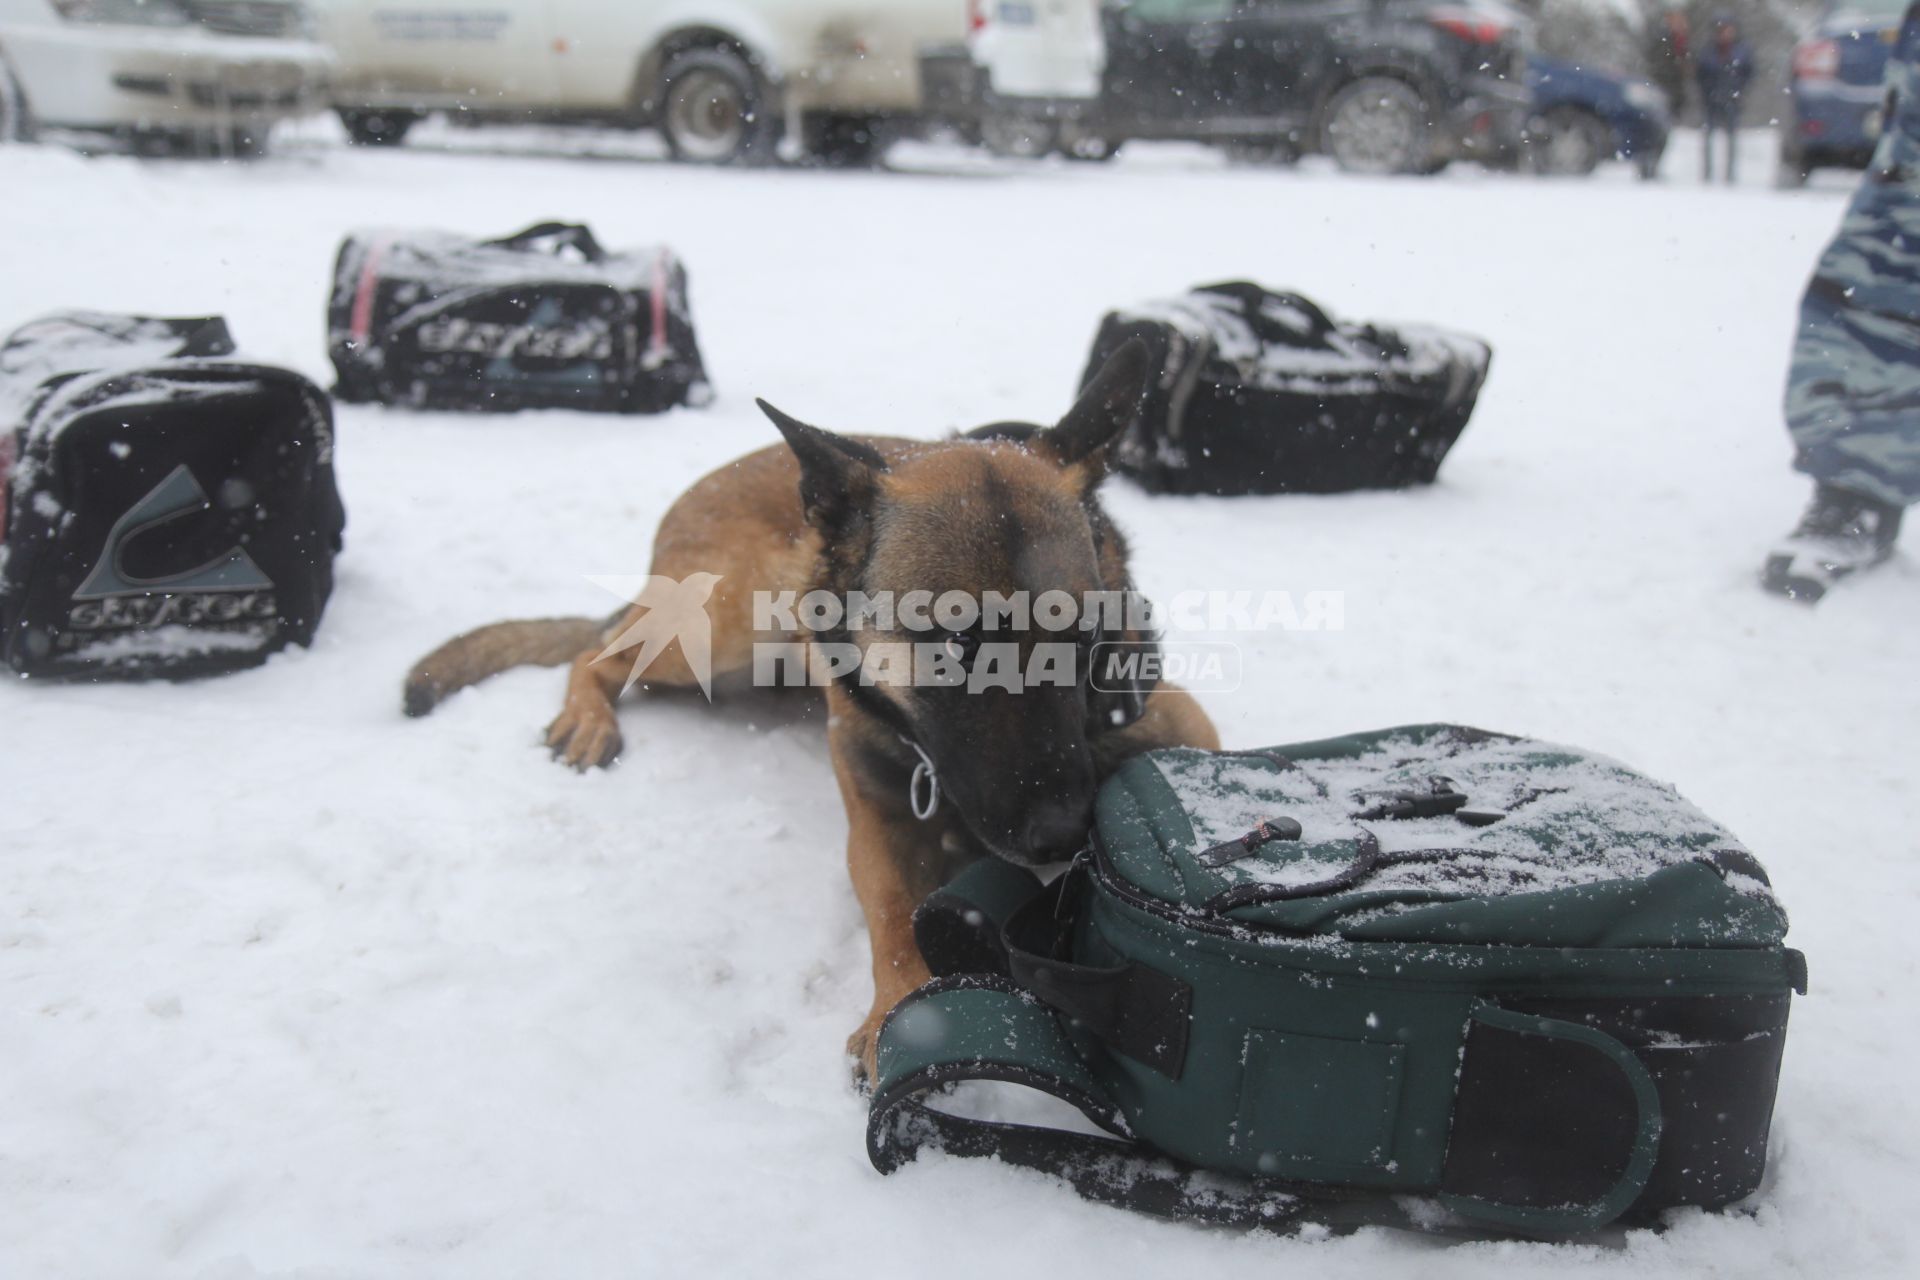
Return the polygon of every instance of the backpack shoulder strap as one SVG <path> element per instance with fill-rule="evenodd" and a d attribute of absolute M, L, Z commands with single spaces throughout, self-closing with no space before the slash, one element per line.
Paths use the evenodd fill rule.
<path fill-rule="evenodd" d="M 934 980 L 897 1005 L 881 1028 L 867 1135 L 869 1159 L 882 1174 L 892 1173 L 928 1150 L 969 1157 L 989 1157 L 1060 1177 L 1086 1199 L 1153 1215 L 1225 1225 L 1283 1228 L 1297 1220 L 1311 1203 L 1301 1196 L 1185 1165 L 1134 1144 L 1120 1109 L 1099 1085 L 1053 1011 L 1006 979 L 991 975 L 958 975 Z M 929 1097 L 971 1080 L 1017 1084 L 1070 1104 L 1097 1129 L 1075 1130 L 961 1114 L 927 1105 Z"/>
<path fill-rule="evenodd" d="M 1085 872 L 1076 866 L 1044 888 L 1032 873 L 992 857 L 969 865 L 954 880 L 924 901 L 913 916 L 916 943 L 934 975 L 989 974 L 1012 979 L 1017 989 L 1035 996 L 1084 1034 L 1171 1078 L 1179 1079 L 1186 1054 L 1192 993 L 1186 982 L 1137 962 L 1102 967 L 1073 960 L 1070 927 L 1087 890 Z"/>

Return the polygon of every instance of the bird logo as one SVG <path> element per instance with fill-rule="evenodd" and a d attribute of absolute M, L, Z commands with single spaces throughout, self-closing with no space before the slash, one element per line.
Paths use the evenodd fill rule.
<path fill-rule="evenodd" d="M 711 623 L 705 607 L 722 575 L 699 571 L 679 580 L 657 575 L 636 576 L 589 576 L 589 580 L 646 611 L 615 637 L 595 659 L 596 663 L 633 648 L 639 647 L 622 690 L 623 694 L 640 681 L 646 671 L 672 643 L 678 642 L 683 658 L 708 700 L 712 700 Z"/>

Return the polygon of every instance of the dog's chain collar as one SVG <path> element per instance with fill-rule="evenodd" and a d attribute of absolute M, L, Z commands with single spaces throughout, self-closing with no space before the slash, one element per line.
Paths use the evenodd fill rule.
<path fill-rule="evenodd" d="M 925 821 L 933 817 L 938 810 L 940 797 L 937 773 L 933 762 L 926 752 L 912 739 L 902 734 L 899 739 L 911 748 L 919 758 L 911 776 L 909 786 L 909 804 L 916 819 Z"/>

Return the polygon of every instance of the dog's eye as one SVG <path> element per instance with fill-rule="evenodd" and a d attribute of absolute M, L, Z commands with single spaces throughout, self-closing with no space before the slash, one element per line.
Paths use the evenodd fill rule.
<path fill-rule="evenodd" d="M 948 632 L 943 643 L 946 654 L 957 662 L 969 663 L 978 647 L 978 639 L 973 634 L 962 632 Z"/>

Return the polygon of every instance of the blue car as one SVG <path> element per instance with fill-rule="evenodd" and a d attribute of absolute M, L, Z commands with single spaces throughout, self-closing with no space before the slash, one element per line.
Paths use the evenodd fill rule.
<path fill-rule="evenodd" d="M 1528 129 L 1529 150 L 1535 167 L 1545 174 L 1589 175 L 1602 161 L 1618 157 L 1633 161 L 1643 179 L 1656 176 L 1670 133 L 1670 108 L 1663 93 L 1650 83 L 1626 76 L 1534 54 L 1528 58 L 1527 82 L 1533 96 L 1533 117 Z"/>
<path fill-rule="evenodd" d="M 1791 105 L 1781 128 L 1780 179 L 1786 186 L 1803 184 L 1813 169 L 1823 166 L 1865 168 L 1879 138 L 1885 94 L 1883 83 L 1886 64 L 1909 0 L 1835 0 L 1793 52 L 1789 85 Z"/>

